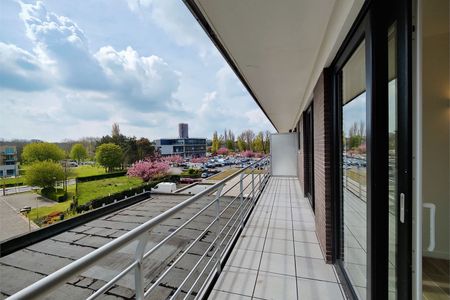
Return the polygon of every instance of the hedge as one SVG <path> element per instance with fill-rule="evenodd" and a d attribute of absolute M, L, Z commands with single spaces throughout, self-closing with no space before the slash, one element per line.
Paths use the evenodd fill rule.
<path fill-rule="evenodd" d="M 149 191 L 159 183 L 167 181 L 175 181 L 174 179 L 178 178 L 179 181 L 179 175 L 169 175 L 154 181 L 151 181 L 138 187 L 133 188 L 117 193 L 105 197 L 94 199 L 82 205 L 77 206 L 77 213 L 80 213 L 84 211 L 88 211 L 92 209 L 98 208 L 112 203 L 115 201 L 119 201 L 127 197 L 127 198 L 143 192 L 144 190 Z"/>
<path fill-rule="evenodd" d="M 76 177 L 76 181 L 80 183 L 82 182 L 86 182 L 104 179 L 111 178 L 120 177 L 126 175 L 127 171 L 118 171 L 120 172 L 107 173 L 103 174 L 95 175 L 80 177 Z"/>

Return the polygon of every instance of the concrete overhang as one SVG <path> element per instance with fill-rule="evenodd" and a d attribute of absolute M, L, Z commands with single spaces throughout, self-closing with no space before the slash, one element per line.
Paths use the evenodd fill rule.
<path fill-rule="evenodd" d="M 278 132 L 286 132 L 295 127 L 301 113 L 311 99 L 314 86 L 324 67 L 330 64 L 363 5 L 364 0 L 285 0 L 281 1 L 261 0 L 183 0 L 258 104 L 272 123 Z"/>

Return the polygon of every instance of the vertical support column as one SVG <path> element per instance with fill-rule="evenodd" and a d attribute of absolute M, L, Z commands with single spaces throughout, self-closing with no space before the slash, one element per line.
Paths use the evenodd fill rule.
<path fill-rule="evenodd" d="M 141 300 L 145 299 L 144 298 L 144 285 L 143 262 L 143 258 L 148 239 L 148 235 L 146 232 L 140 239 L 137 248 L 136 247 L 135 259 L 137 262 L 137 264 L 135 268 L 135 285 L 136 299 Z"/>

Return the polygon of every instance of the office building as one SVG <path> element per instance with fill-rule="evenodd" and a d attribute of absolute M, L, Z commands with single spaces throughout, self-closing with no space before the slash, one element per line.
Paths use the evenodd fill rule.
<path fill-rule="evenodd" d="M 185 158 L 205 156 L 207 148 L 206 143 L 206 139 L 202 138 L 167 138 L 155 140 L 155 147 L 159 150 L 161 155 L 165 156 L 172 155 L 179 155 Z"/>
<path fill-rule="evenodd" d="M 179 138 L 185 139 L 189 138 L 188 129 L 188 124 L 186 123 L 180 123 L 178 124 Z"/>

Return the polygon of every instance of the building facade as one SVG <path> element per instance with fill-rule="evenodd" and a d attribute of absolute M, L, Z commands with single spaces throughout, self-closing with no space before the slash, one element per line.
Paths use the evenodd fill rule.
<path fill-rule="evenodd" d="M 179 138 L 185 139 L 189 138 L 188 128 L 188 124 L 186 123 L 180 123 L 178 124 Z"/>
<path fill-rule="evenodd" d="M 15 146 L 0 146 L 0 177 L 4 177 L 17 176 L 19 175 L 18 160 L 17 154 L 17 150 Z"/>
<path fill-rule="evenodd" d="M 206 156 L 206 152 L 207 148 L 205 138 L 174 138 L 172 139 L 161 139 L 155 140 L 155 145 L 157 150 L 159 150 L 161 155 L 165 156 L 172 155 L 179 155 L 185 158 L 198 157 L 202 156 Z"/>
<path fill-rule="evenodd" d="M 297 177 L 314 213 L 316 232 L 325 260 L 334 265 L 348 297 L 354 299 L 448 299 L 450 248 L 450 154 L 450 124 L 449 103 L 450 99 L 449 0 L 405 0 L 305 1 L 265 2 L 184 0 L 188 7 L 279 133 L 296 132 L 298 136 Z"/>

